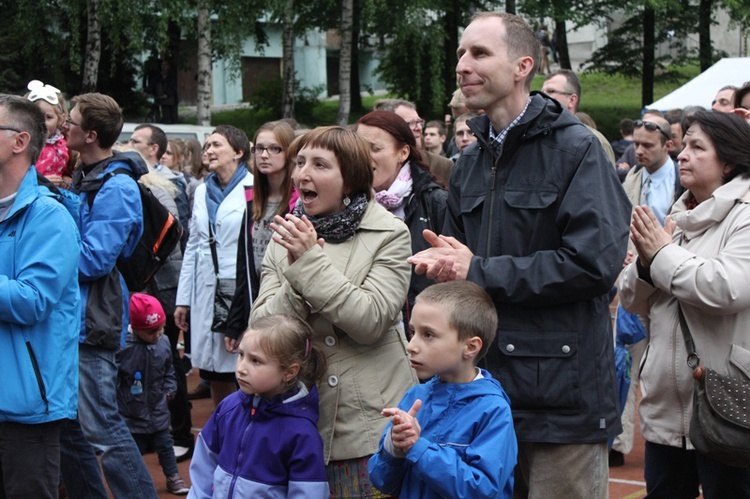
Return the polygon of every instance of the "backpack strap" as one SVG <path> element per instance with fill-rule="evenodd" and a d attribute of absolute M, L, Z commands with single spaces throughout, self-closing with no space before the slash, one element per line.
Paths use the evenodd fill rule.
<path fill-rule="evenodd" d="M 116 169 L 106 173 L 99 179 L 100 181 L 95 189 L 88 190 L 89 194 L 87 197 L 87 202 L 90 209 L 95 198 L 99 191 L 106 181 L 118 174 L 123 174 L 127 175 L 135 181 L 137 182 L 135 176 L 131 170 L 126 168 L 116 168 Z"/>

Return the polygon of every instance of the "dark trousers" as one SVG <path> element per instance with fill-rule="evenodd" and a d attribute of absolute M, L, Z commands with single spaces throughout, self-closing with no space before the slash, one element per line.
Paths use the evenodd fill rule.
<path fill-rule="evenodd" d="M 60 475 L 60 420 L 41 424 L 22 424 L 11 422 L 0 422 L 0 498 L 5 499 L 25 498 L 36 499 L 57 498 Z"/>
<path fill-rule="evenodd" d="M 178 446 L 191 448 L 194 444 L 194 437 L 192 433 L 191 404 L 187 397 L 187 381 L 180 355 L 177 346 L 180 331 L 175 324 L 173 315 L 167 314 L 167 320 L 165 326 L 165 333 L 170 341 L 174 369 L 177 382 L 177 389 L 174 398 L 170 401 L 168 405 L 171 417 L 171 425 L 174 444 Z"/>
<path fill-rule="evenodd" d="M 647 442 L 645 448 L 645 476 L 647 487 L 646 499 L 693 499 L 699 496 L 699 484 L 705 499 L 750 499 L 750 470 L 724 465 L 696 451 Z"/>
<path fill-rule="evenodd" d="M 169 477 L 179 472 L 173 448 L 173 441 L 168 429 L 166 429 L 150 434 L 133 434 L 133 437 L 142 455 L 154 451 L 157 453 L 158 459 L 165 476 Z"/>

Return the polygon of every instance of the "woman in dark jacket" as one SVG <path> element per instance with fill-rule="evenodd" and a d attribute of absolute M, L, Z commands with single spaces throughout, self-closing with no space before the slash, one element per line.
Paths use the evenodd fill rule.
<path fill-rule="evenodd" d="M 370 143 L 374 178 L 375 200 L 406 223 L 411 234 L 413 255 L 431 246 L 422 237 L 423 229 L 429 229 L 440 235 L 442 230 L 446 207 L 447 191 L 436 184 L 424 163 L 415 141 L 414 136 L 405 121 L 394 113 L 386 111 L 374 111 L 362 117 L 357 123 L 356 132 Z M 417 275 L 412 268 L 411 280 L 404 312 L 404 321 L 408 328 L 411 307 L 417 294 L 434 282 L 423 275 Z"/>
<path fill-rule="evenodd" d="M 259 292 L 261 265 L 268 244 L 273 233 L 269 226 L 275 215 L 283 216 L 293 208 L 298 196 L 291 180 L 292 162 L 287 153 L 289 146 L 295 137 L 294 132 L 290 125 L 282 121 L 274 121 L 263 124 L 256 132 L 251 150 L 254 157 L 253 188 L 247 187 L 245 191 L 247 206 L 241 225 L 237 256 L 236 287 L 228 317 L 225 342 L 228 351 L 233 352 L 237 349 L 241 335 L 247 327 L 252 305 Z"/>

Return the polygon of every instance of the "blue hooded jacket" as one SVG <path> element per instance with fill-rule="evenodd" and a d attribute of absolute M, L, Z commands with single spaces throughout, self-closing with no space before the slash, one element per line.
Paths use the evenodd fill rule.
<path fill-rule="evenodd" d="M 105 175 L 119 168 L 130 169 L 136 178 L 148 172 L 146 164 L 138 153 L 115 153 L 112 157 L 95 164 L 81 167 L 74 172 L 71 189 L 80 196 L 80 211 L 78 225 L 82 239 L 79 269 L 82 307 L 79 342 L 114 351 L 122 346 L 127 332 L 129 295 L 125 283 L 116 266 L 118 258 L 131 256 L 143 232 L 143 214 L 139 188 L 129 175 L 119 174 L 103 182 Z"/>
<path fill-rule="evenodd" d="M 38 424 L 76 416 L 78 385 L 78 351 L 77 334 L 79 327 L 80 300 L 78 282 L 79 239 L 74 220 L 59 198 L 47 188 L 38 185 L 36 168 L 32 165 L 21 183 L 11 210 L 0 223 L 0 365 L 3 371 L 3 378 L 0 384 L 0 422 L 8 421 L 25 424 Z"/>
<path fill-rule="evenodd" d="M 391 422 L 386 428 L 377 453 L 371 457 L 368 467 L 372 484 L 382 492 L 402 498 L 511 498 L 513 490 L 513 474 L 517 457 L 517 443 L 514 431 L 509 399 L 500 385 L 486 370 L 481 370 L 483 377 L 468 383 L 443 383 L 436 376 L 428 382 L 409 389 L 398 407 L 407 412 L 417 398 L 422 400 L 422 406 L 416 416 L 421 428 L 420 438 L 406 454 L 405 458 L 396 458 L 384 449 L 384 439 L 390 434 Z"/>

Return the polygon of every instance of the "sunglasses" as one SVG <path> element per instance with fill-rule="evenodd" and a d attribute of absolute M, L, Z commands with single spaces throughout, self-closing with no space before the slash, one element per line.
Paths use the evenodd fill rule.
<path fill-rule="evenodd" d="M 649 131 L 659 131 L 667 140 L 671 140 L 671 137 L 657 124 L 653 122 L 640 120 L 636 120 L 634 123 L 634 127 L 637 128 L 645 127 Z"/>

